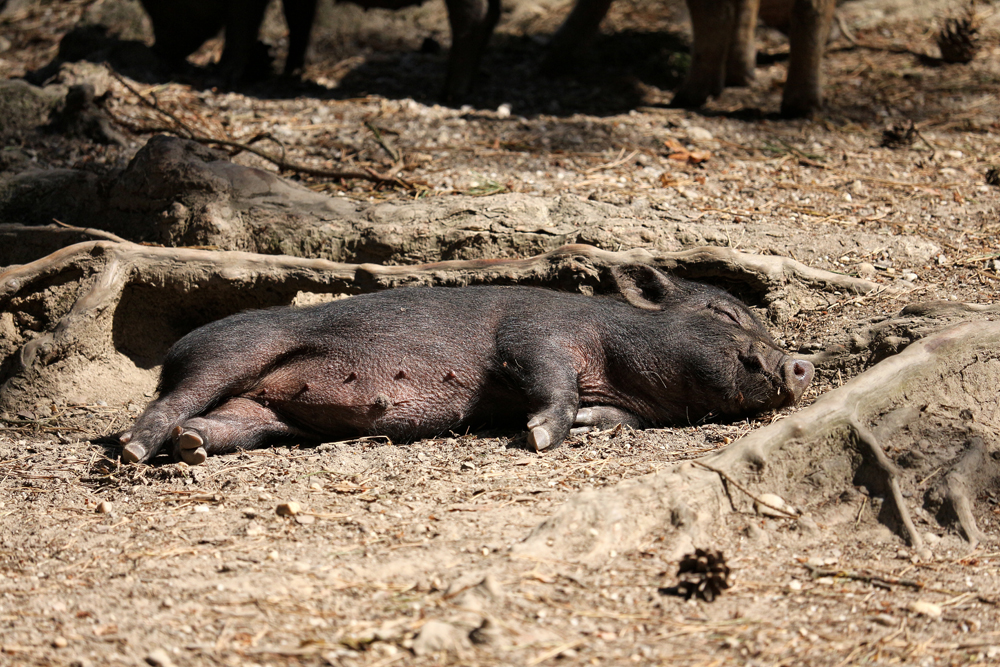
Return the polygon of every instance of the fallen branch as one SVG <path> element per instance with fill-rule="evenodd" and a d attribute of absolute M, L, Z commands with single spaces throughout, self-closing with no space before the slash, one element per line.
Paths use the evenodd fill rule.
<path fill-rule="evenodd" d="M 261 137 L 256 137 L 249 142 L 239 142 L 227 139 L 220 139 L 208 136 L 192 128 L 171 112 L 162 108 L 155 101 L 150 101 L 117 72 L 108 67 L 108 72 L 120 83 L 140 100 L 143 104 L 171 120 L 176 126 L 171 128 L 144 128 L 122 120 L 112 114 L 109 114 L 116 123 L 134 133 L 145 134 L 161 132 L 168 132 L 202 144 L 225 146 L 251 153 L 272 163 L 280 169 L 322 178 L 337 180 L 368 180 L 380 184 L 392 184 L 409 189 L 413 189 L 413 184 L 393 175 L 380 174 L 369 167 L 362 170 L 334 170 L 308 166 L 288 161 L 261 150 L 254 148 L 251 144 Z"/>

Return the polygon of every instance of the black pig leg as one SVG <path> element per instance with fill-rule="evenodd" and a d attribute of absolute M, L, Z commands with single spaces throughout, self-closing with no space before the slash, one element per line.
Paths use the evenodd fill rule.
<path fill-rule="evenodd" d="M 578 0 L 570 14 L 552 38 L 542 65 L 544 71 L 558 73 L 569 69 L 576 64 L 577 48 L 589 42 L 596 36 L 601 22 L 609 10 L 612 0 Z"/>
<path fill-rule="evenodd" d="M 258 33 L 266 11 L 267 0 L 252 0 L 245 2 L 230 2 L 225 27 L 225 44 L 219 65 L 220 72 L 228 85 L 235 86 L 247 73 L 247 69 L 251 64 L 253 53 L 258 41 Z M 253 74 L 259 77 L 259 72 Z"/>
<path fill-rule="evenodd" d="M 306 434 L 302 431 L 286 423 L 273 410 L 252 400 L 244 398 L 233 398 L 204 415 L 187 420 L 173 430 L 172 436 L 174 456 L 191 465 L 203 463 L 208 455 L 230 452 L 236 450 L 260 448 L 282 438 Z"/>
<path fill-rule="evenodd" d="M 527 400 L 528 410 L 528 443 L 537 451 L 558 447 L 569 434 L 579 407 L 578 380 L 571 361 L 561 356 L 558 351 L 548 349 L 530 352 L 523 351 L 508 367 L 514 366 Z"/>
<path fill-rule="evenodd" d="M 448 69 L 444 92 L 445 102 L 451 104 L 459 102 L 470 90 L 488 41 L 500 16 L 500 0 L 446 0 L 452 37 L 452 45 L 448 61 Z"/>
<path fill-rule="evenodd" d="M 629 426 L 635 428 L 645 428 L 649 424 L 637 415 L 626 410 L 612 406 L 595 405 L 581 408 L 577 411 L 574 423 L 574 427 L 570 433 L 576 435 L 594 430 L 605 429 L 620 425 Z"/>
<path fill-rule="evenodd" d="M 317 0 L 284 0 L 283 5 L 284 13 L 289 31 L 289 48 L 284 70 L 285 75 L 291 75 L 303 68 L 310 35 L 315 16 Z"/>

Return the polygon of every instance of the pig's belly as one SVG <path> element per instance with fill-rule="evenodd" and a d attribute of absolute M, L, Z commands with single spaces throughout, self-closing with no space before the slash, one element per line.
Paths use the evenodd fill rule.
<path fill-rule="evenodd" d="M 366 359 L 364 365 L 326 358 L 293 360 L 267 374 L 256 389 L 245 395 L 265 405 L 293 424 L 321 435 L 361 435 L 378 434 L 400 439 L 434 436 L 467 424 L 476 414 L 486 373 L 480 368 L 459 367 L 453 360 L 440 359 L 417 361 L 389 362 Z"/>

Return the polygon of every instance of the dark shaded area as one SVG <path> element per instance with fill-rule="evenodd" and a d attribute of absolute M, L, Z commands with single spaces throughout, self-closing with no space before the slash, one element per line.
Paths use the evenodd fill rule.
<path fill-rule="evenodd" d="M 480 109 L 493 109 L 507 103 L 520 115 L 570 115 L 579 113 L 602 116 L 622 113 L 647 103 L 645 88 L 668 92 L 680 84 L 688 65 L 687 44 L 681 36 L 673 33 L 625 31 L 599 37 L 570 73 L 544 75 L 539 68 L 547 46 L 535 37 L 493 35 L 471 92 L 461 103 Z M 371 94 L 393 99 L 411 98 L 427 104 L 440 103 L 449 51 L 425 47 L 415 51 L 377 51 L 345 75 L 334 90 L 306 80 L 283 76 L 231 87 L 247 95 L 267 99 L 307 96 L 319 99 L 350 99 Z M 54 61 L 24 77 L 30 82 L 40 86 L 53 77 L 64 62 L 87 61 L 107 64 L 118 73 L 143 83 L 182 82 L 200 90 L 220 87 L 217 67 L 200 67 L 187 63 L 170 68 L 151 49 L 139 41 L 118 39 L 104 26 L 85 25 L 66 33 Z"/>
<path fill-rule="evenodd" d="M 530 37 L 494 36 L 488 49 L 475 86 L 466 102 L 478 109 L 494 109 L 503 104 L 510 104 L 517 114 L 530 116 L 539 114 L 568 115 L 579 113 L 602 116 L 622 113 L 645 103 L 643 89 L 650 86 L 662 90 L 671 90 L 680 82 L 686 69 L 686 44 L 679 36 L 667 33 L 645 33 L 628 31 L 600 37 L 572 72 L 555 76 L 542 74 L 540 66 L 546 47 Z M 444 57 L 421 53 L 406 53 L 395 57 L 387 55 L 369 59 L 342 79 L 333 97 L 347 98 L 376 94 L 391 98 L 411 97 L 419 101 L 432 103 L 442 80 Z"/>
<path fill-rule="evenodd" d="M 185 281 L 168 282 L 156 286 L 134 282 L 130 283 L 124 288 L 114 313 L 111 333 L 114 347 L 141 368 L 152 368 L 161 364 L 170 346 L 187 333 L 210 322 L 242 311 L 289 304 L 294 292 L 266 284 L 258 285 L 252 290 L 212 277 L 203 284 L 192 284 Z"/>

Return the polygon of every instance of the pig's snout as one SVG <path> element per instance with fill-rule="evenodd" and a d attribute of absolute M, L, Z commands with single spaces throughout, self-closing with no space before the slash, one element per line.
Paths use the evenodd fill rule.
<path fill-rule="evenodd" d="M 814 365 L 807 361 L 798 359 L 789 359 L 782 365 L 782 370 L 785 387 L 790 394 L 790 398 L 785 405 L 792 405 L 798 401 L 810 383 L 814 375 Z"/>

